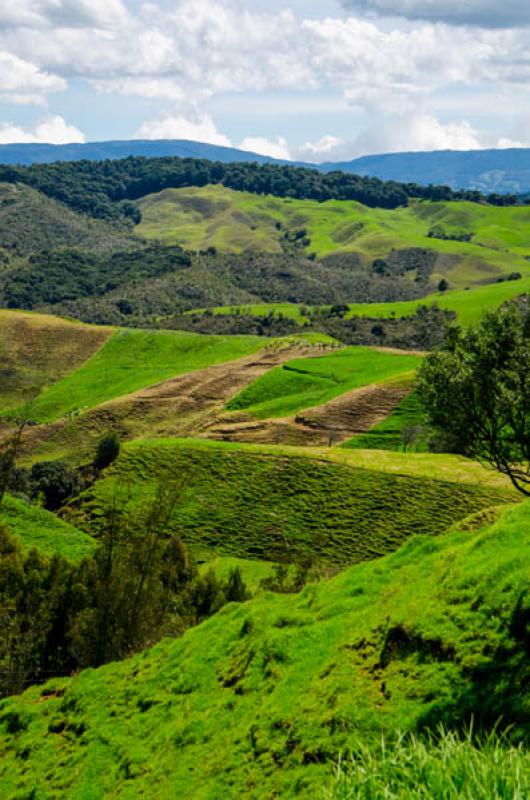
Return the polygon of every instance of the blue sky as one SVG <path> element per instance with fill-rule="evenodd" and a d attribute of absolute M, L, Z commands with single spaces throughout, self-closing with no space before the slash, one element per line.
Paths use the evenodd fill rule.
<path fill-rule="evenodd" d="M 530 2 L 526 0 L 288 0 L 40 0 L 17 0 L 17 4 L 0 4 L 0 141 L 82 141 L 125 138 L 186 138 L 241 147 L 278 156 L 315 161 L 340 160 L 375 152 L 517 146 L 530 144 Z"/>

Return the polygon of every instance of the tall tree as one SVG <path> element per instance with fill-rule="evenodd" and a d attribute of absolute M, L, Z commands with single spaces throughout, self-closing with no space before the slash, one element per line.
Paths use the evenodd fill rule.
<path fill-rule="evenodd" d="M 530 496 L 530 316 L 514 303 L 494 312 L 487 313 L 478 326 L 465 331 L 453 328 L 444 347 L 428 356 L 419 371 L 418 391 L 427 411 L 430 424 L 450 441 L 456 451 L 484 462 L 509 477 L 515 487 L 526 496 Z"/>

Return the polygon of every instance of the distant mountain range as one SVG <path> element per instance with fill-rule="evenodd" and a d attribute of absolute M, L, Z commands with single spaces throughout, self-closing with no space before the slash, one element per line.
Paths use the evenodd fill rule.
<path fill-rule="evenodd" d="M 368 156 L 345 162 L 314 165 L 297 162 L 292 165 L 311 167 L 328 172 L 335 170 L 383 179 L 422 184 L 438 184 L 448 185 L 455 189 L 476 189 L 483 192 L 518 193 L 530 192 L 530 148 L 512 148 L 469 151 L 443 151 L 396 153 Z M 12 144 L 0 145 L 0 164 L 27 164 L 61 161 L 118 159 L 133 156 L 157 157 L 170 156 L 202 158 L 224 162 L 290 163 L 248 151 L 185 140 L 124 140 L 75 144 L 56 145 L 46 144 Z"/>

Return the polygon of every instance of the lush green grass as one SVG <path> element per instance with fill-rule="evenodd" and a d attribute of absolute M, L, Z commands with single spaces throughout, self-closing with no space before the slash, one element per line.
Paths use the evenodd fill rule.
<path fill-rule="evenodd" d="M 72 412 L 81 412 L 114 398 L 128 394 L 176 375 L 234 359 L 250 354 L 264 345 L 261 337 L 241 336 L 212 336 L 179 332 L 151 331 L 122 329 L 116 332 L 95 355 L 68 376 L 54 384 L 37 399 L 31 409 L 32 418 L 40 422 L 50 421 Z"/>
<path fill-rule="evenodd" d="M 510 281 L 475 287 L 469 290 L 450 291 L 432 294 L 418 301 L 408 301 L 389 303 L 355 303 L 350 305 L 349 317 L 362 316 L 389 318 L 393 316 L 401 317 L 413 314 L 419 305 L 428 305 L 436 302 L 441 308 L 456 312 L 458 323 L 466 326 L 477 322 L 486 311 L 497 308 L 504 303 L 522 294 L 530 293 L 530 278 L 526 277 L 520 280 Z"/>
<path fill-rule="evenodd" d="M 296 359 L 271 370 L 245 388 L 226 405 L 229 410 L 244 410 L 258 418 L 281 417 L 309 407 L 322 404 L 350 390 L 383 381 L 411 372 L 420 364 L 420 358 L 414 355 L 387 353 L 364 347 L 349 347 L 334 353 L 305 359 Z"/>
<path fill-rule="evenodd" d="M 439 731 L 436 736 L 421 736 L 411 735 L 382 739 L 377 745 L 367 744 L 360 738 L 352 748 L 351 756 L 338 764 L 335 784 L 327 796 L 331 800 L 423 800 L 427 798 L 453 800 L 520 800 L 530 795 L 530 752 L 522 746 L 514 746 L 505 738 L 494 733 L 473 737 L 471 730 L 466 736 L 458 735 L 451 731 Z"/>
<path fill-rule="evenodd" d="M 35 796 L 47 800 L 171 799 L 304 798 L 322 797 L 340 753 L 347 764 L 361 742 L 376 753 L 380 737 L 439 725 L 466 727 L 473 715 L 476 724 L 515 723 L 517 733 L 528 733 L 530 714 L 528 643 L 528 565 L 530 557 L 530 506 L 527 502 L 507 511 L 492 527 L 475 532 L 454 532 L 438 537 L 417 537 L 388 558 L 355 566 L 329 581 L 307 587 L 298 597 L 261 594 L 246 604 L 232 604 L 178 640 L 168 640 L 134 658 L 34 688 L 0 704 L 0 781 L 5 799 Z M 395 766 L 375 753 L 378 771 L 372 778 L 397 782 L 404 753 L 395 749 Z M 457 776 L 462 762 L 478 770 L 478 759 L 458 755 L 456 746 L 442 763 Z M 422 764 L 422 750 L 415 750 L 403 767 L 403 778 Z M 498 767 L 512 780 L 511 756 L 498 753 Z M 434 759 L 427 754 L 425 769 L 416 777 L 426 779 Z M 490 786 L 495 765 L 490 762 L 487 777 Z M 356 754 L 361 763 L 370 764 L 365 753 Z M 424 793 L 425 798 L 448 796 Z"/>
<path fill-rule="evenodd" d="M 440 533 L 465 516 L 485 507 L 514 500 L 514 492 L 506 486 L 479 485 L 480 475 L 469 478 L 466 483 L 428 477 L 434 471 L 428 468 L 421 474 L 407 475 L 399 458 L 396 471 L 379 471 L 376 463 L 369 467 L 355 464 L 355 453 L 339 452 L 345 463 L 305 454 L 304 448 L 255 447 L 202 440 L 181 439 L 141 441 L 126 445 L 117 463 L 86 495 L 81 507 L 82 526 L 97 532 L 100 511 L 116 494 L 116 487 L 127 487 L 127 512 L 133 514 L 151 498 L 159 480 L 166 481 L 171 476 L 183 476 L 185 485 L 170 526 L 180 533 L 192 548 L 207 548 L 219 554 L 274 561 L 284 558 L 294 561 L 311 557 L 320 565 L 331 566 L 348 564 L 376 557 L 395 549 L 407 538 L 416 533 Z"/>
<path fill-rule="evenodd" d="M 6 496 L 0 510 L 0 522 L 6 525 L 11 532 L 19 539 L 24 549 L 29 550 L 34 547 L 46 555 L 59 554 L 69 559 L 76 560 L 90 554 L 95 547 L 94 540 L 88 535 L 72 525 L 65 522 L 55 515 L 37 506 L 31 505 L 14 497 Z"/>
<path fill-rule="evenodd" d="M 415 439 L 407 447 L 405 442 L 404 435 L 407 429 L 425 427 L 425 413 L 421 405 L 419 398 L 415 392 L 411 392 L 398 405 L 390 415 L 376 425 L 368 433 L 356 435 L 342 445 L 342 447 L 352 449 L 411 450 L 415 452 L 426 450 L 426 434 L 421 434 L 419 430 Z"/>
<path fill-rule="evenodd" d="M 530 278 L 525 277 L 519 280 L 494 283 L 482 286 L 473 286 L 468 290 L 451 290 L 433 293 L 419 300 L 376 303 L 350 303 L 346 318 L 362 317 L 387 319 L 414 315 L 419 305 L 431 305 L 436 302 L 441 308 L 455 312 L 458 323 L 467 326 L 476 323 L 486 311 L 496 309 L 505 302 L 509 301 L 523 294 L 530 293 Z M 303 323 L 308 318 L 302 315 L 302 305 L 279 303 L 217 307 L 209 309 L 214 314 L 226 314 L 237 313 L 258 316 L 269 313 L 282 314 Z M 202 313 L 205 309 L 199 309 L 188 313 Z"/>
<path fill-rule="evenodd" d="M 339 251 L 357 251 L 372 259 L 388 254 L 392 248 L 420 247 L 437 251 L 441 257 L 433 275 L 434 282 L 444 276 L 454 288 L 494 281 L 496 277 L 516 270 L 530 276 L 530 266 L 523 256 L 530 254 L 528 231 L 530 211 L 527 207 L 497 207 L 464 202 L 444 202 L 412 201 L 408 207 L 389 210 L 368 208 L 358 203 L 333 200 L 321 203 L 315 201 L 255 195 L 231 190 L 219 185 L 196 188 L 172 189 L 148 196 L 141 201 L 142 221 L 137 230 L 141 235 L 198 250 L 213 246 L 223 252 L 261 251 L 281 252 L 284 232 L 305 229 L 310 240 L 307 250 L 322 256 Z M 472 243 L 429 238 L 428 233 L 435 226 L 441 227 L 446 235 L 473 234 Z"/>

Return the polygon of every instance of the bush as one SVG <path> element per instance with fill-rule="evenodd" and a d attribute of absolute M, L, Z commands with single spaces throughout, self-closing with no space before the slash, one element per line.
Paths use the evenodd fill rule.
<path fill-rule="evenodd" d="M 98 470 L 104 469 L 113 463 L 119 455 L 120 447 L 120 443 L 118 435 L 112 431 L 102 436 L 98 444 L 98 446 L 94 460 L 94 467 Z"/>

